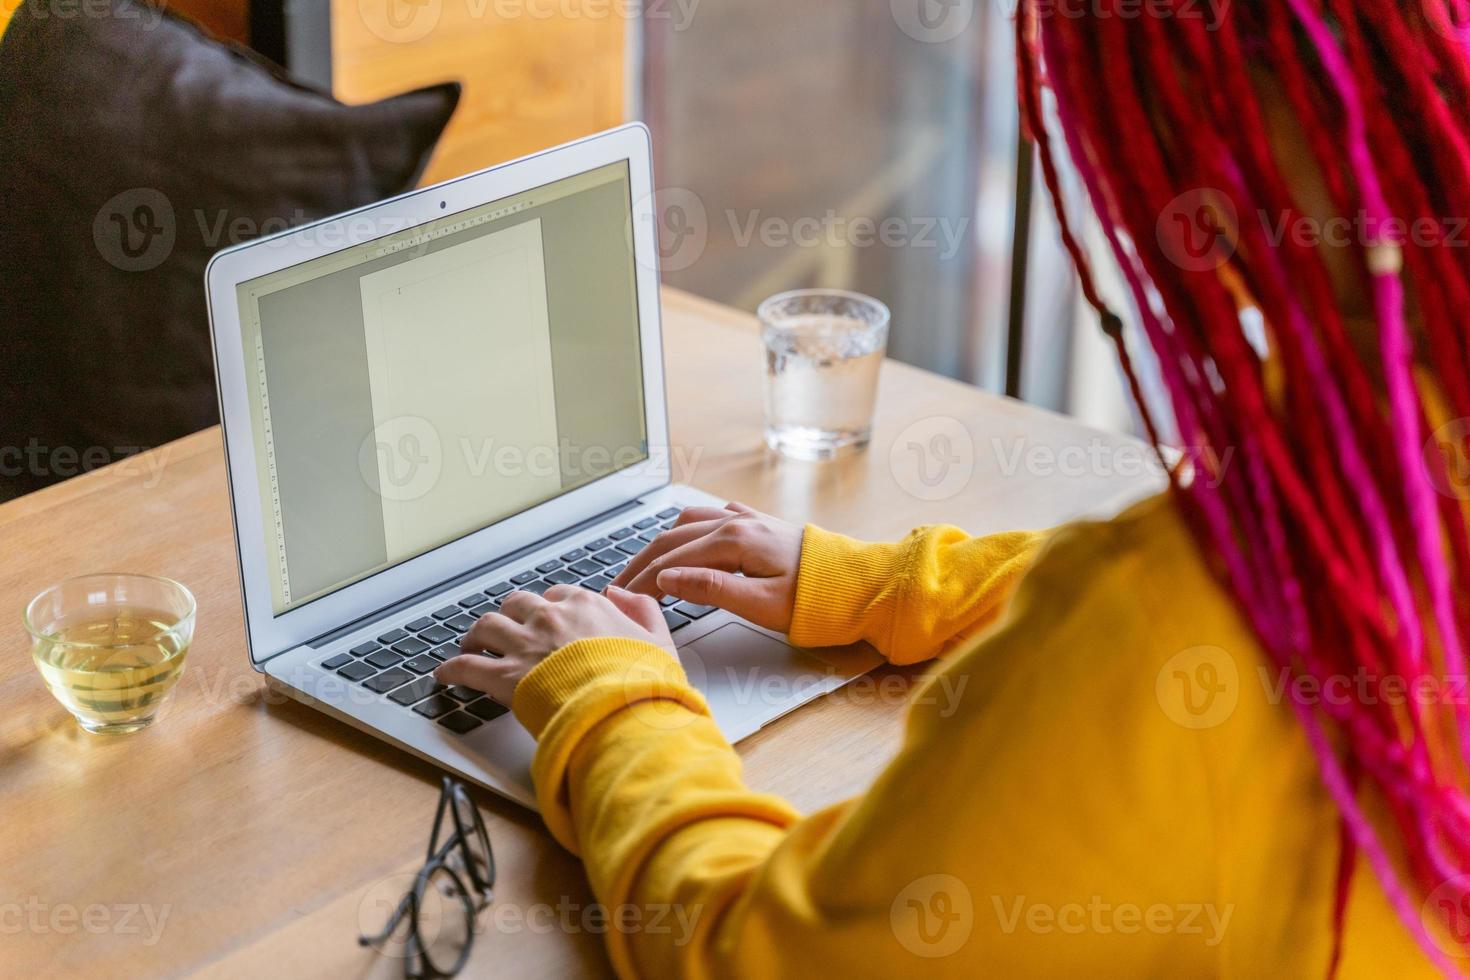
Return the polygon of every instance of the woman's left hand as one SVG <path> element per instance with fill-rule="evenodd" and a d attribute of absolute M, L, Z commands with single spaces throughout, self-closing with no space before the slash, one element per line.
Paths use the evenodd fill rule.
<path fill-rule="evenodd" d="M 610 586 L 605 596 L 577 586 L 553 586 L 542 596 L 519 591 L 507 595 L 499 612 L 482 615 L 461 641 L 462 654 L 441 665 L 433 674 L 440 683 L 462 685 L 482 691 L 505 706 L 510 706 L 517 683 L 547 655 L 576 640 L 605 637 L 633 638 L 658 645 L 675 657 L 675 647 L 656 600 Z"/>

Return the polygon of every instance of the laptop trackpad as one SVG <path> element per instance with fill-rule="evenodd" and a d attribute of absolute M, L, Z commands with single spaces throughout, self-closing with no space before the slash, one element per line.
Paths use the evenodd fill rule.
<path fill-rule="evenodd" d="M 679 648 L 679 655 L 691 683 L 705 695 L 717 724 L 732 741 L 756 731 L 761 725 L 796 706 L 832 689 L 839 681 L 830 665 L 777 639 L 737 623 L 727 624 Z"/>

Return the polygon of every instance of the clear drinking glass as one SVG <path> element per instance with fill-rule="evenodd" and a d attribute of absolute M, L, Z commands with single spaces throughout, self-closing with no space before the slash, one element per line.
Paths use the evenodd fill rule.
<path fill-rule="evenodd" d="M 765 300 L 758 308 L 767 363 L 765 441 L 771 448 L 787 456 L 805 460 L 831 460 L 860 450 L 869 442 L 880 367 L 885 353 L 890 316 L 888 308 L 878 300 L 854 292 L 824 289 L 806 289 L 780 293 Z"/>
<path fill-rule="evenodd" d="M 69 710 L 86 731 L 97 734 L 123 734 L 147 727 L 181 675 L 195 626 L 196 602 L 187 588 L 169 579 L 131 574 L 99 574 L 68 578 L 37 595 L 25 609 L 25 625 L 33 640 L 32 657 L 53 695 Z"/>

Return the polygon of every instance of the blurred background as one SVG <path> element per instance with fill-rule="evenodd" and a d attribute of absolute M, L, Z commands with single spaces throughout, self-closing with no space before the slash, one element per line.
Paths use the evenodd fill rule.
<path fill-rule="evenodd" d="M 168 57 L 193 44 L 229 51 L 229 63 L 209 68 L 233 78 L 180 96 L 178 80 L 138 74 L 138 123 L 128 132 L 85 141 L 100 158 L 127 162 L 110 187 L 85 171 L 72 175 L 77 225 L 57 246 L 57 261 L 76 262 L 76 237 L 97 239 L 92 269 L 75 269 L 76 279 L 112 288 L 92 308 L 163 303 L 177 316 L 169 344 L 195 347 L 184 368 L 139 364 L 114 381 L 67 378 L 53 324 L 85 321 L 87 314 L 57 309 L 41 319 L 22 290 L 0 314 L 35 321 L 36 347 L 15 375 L 35 388 L 77 388 L 70 425 L 25 416 L 33 395 L 0 382 L 0 411 L 16 420 L 0 443 L 99 446 L 103 462 L 210 424 L 214 405 L 198 275 L 213 249 L 415 186 L 444 180 L 632 120 L 643 119 L 653 132 L 665 283 L 749 311 L 771 293 L 804 286 L 844 287 L 875 295 L 893 310 L 889 352 L 898 359 L 1116 431 L 1138 431 L 1110 348 L 1077 294 L 1046 191 L 1025 170 L 1035 151 L 1019 134 L 1011 0 L 405 0 L 100 0 L 107 22 L 77 21 L 65 37 L 78 48 L 89 31 L 100 49 L 164 47 Z M 411 169 L 374 160 L 375 183 L 336 197 L 306 183 L 288 195 L 262 179 L 248 196 L 234 174 L 194 201 L 188 149 L 157 165 L 139 146 L 161 146 L 181 130 L 226 161 L 276 141 L 282 154 L 322 132 L 349 134 L 327 150 L 353 161 L 378 144 L 394 113 L 418 118 L 423 156 Z M 0 166 L 50 187 L 59 144 L 26 155 L 11 149 L 45 129 L 10 106 L 30 82 L 17 50 L 54 50 L 61 28 L 40 0 L 13 0 L 19 11 L 0 51 L 0 109 L 12 112 Z M 177 285 L 173 297 L 143 300 L 137 271 L 155 266 L 128 249 L 134 227 L 147 231 L 152 213 L 138 188 L 162 188 L 177 215 L 179 241 L 146 283 Z M 262 117 L 269 131 L 220 128 L 198 102 L 242 84 L 271 107 Z M 9 266 L 25 266 L 37 224 L 12 213 L 0 245 Z M 448 107 L 442 135 L 428 110 L 391 97 L 432 88 Z M 53 464 L 0 485 L 0 499 L 66 476 Z M 341 122 L 326 127 L 304 86 L 340 100 Z M 162 407 L 148 402 L 154 372 L 188 397 Z M 170 19 L 155 31 L 160 5 L 203 30 L 204 38 L 180 38 Z M 75 78 L 97 63 L 77 54 L 48 71 Z M 1064 174 L 1070 213 L 1088 219 L 1073 176 Z M 93 81 L 102 99 L 117 89 L 110 60 Z M 95 420 L 125 416 L 149 422 L 103 430 Z M 74 342 L 96 362 L 97 339 L 88 335 Z M 223 230 L 184 242 L 191 212 L 200 231 Z M 275 177 L 311 168 L 269 161 Z M 132 382 L 139 395 L 120 404 L 114 391 Z M 298 113 L 295 134 L 274 121 Z M 243 64 L 266 80 L 238 78 Z M 38 279 L 35 297 L 55 294 Z M 245 103 L 230 93 L 225 110 Z"/>
<path fill-rule="evenodd" d="M 465 97 L 426 177 L 440 180 L 632 119 L 643 119 L 653 132 L 664 225 L 665 282 L 753 312 L 760 299 L 783 289 L 818 285 L 856 289 L 881 298 L 894 311 L 891 356 L 999 392 L 1004 390 L 1016 215 L 1018 133 L 1012 6 L 1005 0 L 522 0 L 287 0 L 279 14 L 256 8 L 253 23 L 268 52 L 349 102 L 375 99 L 450 76 L 464 81 Z M 1044 189 L 1038 186 L 1031 207 L 1022 370 L 1013 394 L 1104 428 L 1131 431 L 1135 426 L 1108 346 L 1095 332 L 1095 318 L 1081 310 Z"/>

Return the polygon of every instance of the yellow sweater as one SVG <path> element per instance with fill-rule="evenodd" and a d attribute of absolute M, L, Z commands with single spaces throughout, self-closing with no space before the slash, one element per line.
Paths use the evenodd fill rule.
<path fill-rule="evenodd" d="M 792 637 L 807 646 L 867 639 L 896 662 L 948 653 L 924 683 L 942 676 L 959 699 L 915 695 L 900 753 L 864 795 L 807 816 L 743 786 L 738 761 L 672 657 L 634 641 L 592 640 L 572 644 L 547 658 L 517 687 L 515 713 L 541 741 L 533 770 L 546 822 L 559 841 L 583 858 L 596 896 L 626 924 L 608 931 L 611 962 L 624 977 L 1099 976 L 1326 976 L 1339 848 L 1338 820 L 1274 670 L 1200 558 L 1171 501 L 1159 496 L 1109 522 L 1072 524 L 1046 537 L 1019 533 L 973 539 L 945 526 L 919 529 L 899 544 L 867 545 L 811 527 L 806 530 Z M 1390 910 L 1372 873 L 1359 861 L 1354 874 L 1340 977 L 1432 976 L 1430 965 Z"/>

